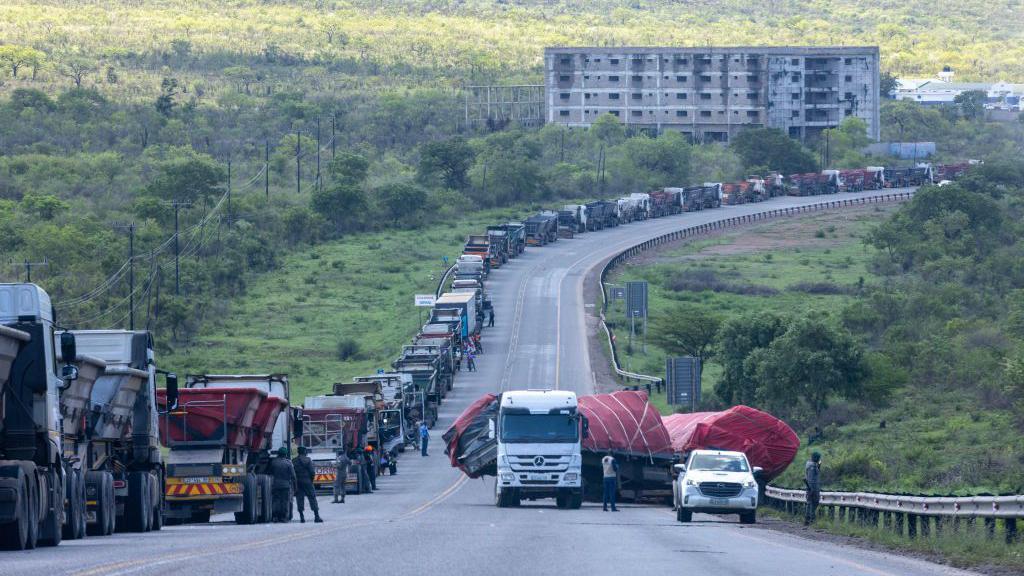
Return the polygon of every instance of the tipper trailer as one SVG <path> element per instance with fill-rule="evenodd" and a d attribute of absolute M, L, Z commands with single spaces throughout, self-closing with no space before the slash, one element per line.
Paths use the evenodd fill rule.
<path fill-rule="evenodd" d="M 336 458 L 338 453 L 344 451 L 351 461 L 345 481 L 345 490 L 358 494 L 366 493 L 369 489 L 362 467 L 364 462 L 362 453 L 367 441 L 367 406 L 364 398 L 325 395 L 305 398 L 303 409 L 303 433 L 300 444 L 310 450 L 308 454 L 315 466 L 314 485 L 317 490 L 323 492 L 332 492 L 337 473 Z"/>
<path fill-rule="evenodd" d="M 528 245 L 543 246 L 549 243 L 557 241 L 558 237 L 557 229 L 558 225 L 558 216 L 554 213 L 543 213 L 532 216 L 525 221 L 526 237 L 526 242 Z"/>
<path fill-rule="evenodd" d="M 287 376 L 282 374 L 261 375 L 189 375 L 183 390 L 170 390 L 158 396 L 158 402 L 169 406 L 160 421 L 161 440 L 169 448 L 165 497 L 167 518 L 176 521 L 207 522 L 212 514 L 233 513 L 238 524 L 268 523 L 272 518 L 272 480 L 268 472 L 272 450 L 284 447 L 290 458 L 292 439 L 302 436 L 301 409 L 290 407 L 290 389 Z"/>

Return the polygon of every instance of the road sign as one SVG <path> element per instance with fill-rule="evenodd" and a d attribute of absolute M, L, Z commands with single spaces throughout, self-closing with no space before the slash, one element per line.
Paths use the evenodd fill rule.
<path fill-rule="evenodd" d="M 610 287 L 610 299 L 615 300 L 624 300 L 626 297 L 626 289 L 623 287 Z"/>
<path fill-rule="evenodd" d="M 449 260 L 448 256 L 442 256 L 442 260 L 443 264 L 447 264 Z"/>
<path fill-rule="evenodd" d="M 433 307 L 436 301 L 436 296 L 433 294 L 415 294 L 414 297 L 414 305 L 417 307 Z"/>
<path fill-rule="evenodd" d="M 645 281 L 633 281 L 626 283 L 626 293 L 625 297 L 626 303 L 625 309 L 627 318 L 634 317 L 647 318 L 648 314 L 648 283 Z"/>
<path fill-rule="evenodd" d="M 667 401 L 669 405 L 677 405 L 688 406 L 692 412 L 700 403 L 701 391 L 700 359 L 695 357 L 666 358 L 666 383 Z"/>

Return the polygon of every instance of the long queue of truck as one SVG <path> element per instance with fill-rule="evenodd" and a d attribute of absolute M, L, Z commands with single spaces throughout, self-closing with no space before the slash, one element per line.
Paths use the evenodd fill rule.
<path fill-rule="evenodd" d="M 476 344 L 491 302 L 485 287 L 490 272 L 522 254 L 527 246 L 540 246 L 581 233 L 676 213 L 707 209 L 735 202 L 728 185 L 707 184 L 685 188 L 668 188 L 542 212 L 524 220 L 490 226 L 481 234 L 469 236 L 452 273 L 449 291 L 439 295 L 424 326 L 386 370 L 334 385 L 331 394 L 305 398 L 303 407 L 293 403 L 287 374 L 190 374 L 180 386 L 177 375 L 157 367 L 152 335 L 145 331 L 107 330 L 58 330 L 50 296 L 34 284 L 0 284 L 0 548 L 23 549 L 123 530 L 142 532 L 159 529 L 167 523 L 208 520 L 212 514 L 231 513 L 242 524 L 271 522 L 271 483 L 267 468 L 273 453 L 283 447 L 289 456 L 296 444 L 307 448 L 316 466 L 316 487 L 331 490 L 336 480 L 335 458 L 340 450 L 348 453 L 353 464 L 342 483 L 347 491 L 368 491 L 368 470 L 386 464 L 394 472 L 399 453 L 419 441 L 417 426 L 422 422 L 432 429 L 438 420 L 438 407 L 452 388 L 464 354 Z M 967 171 L 969 163 L 908 168 L 820 173 L 828 192 L 951 181 Z M 804 187 L 798 177 L 783 179 L 775 175 L 747 188 L 766 195 L 820 193 L 826 189 Z"/>

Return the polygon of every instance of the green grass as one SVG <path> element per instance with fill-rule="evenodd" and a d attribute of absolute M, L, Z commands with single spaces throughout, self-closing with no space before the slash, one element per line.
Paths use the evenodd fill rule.
<path fill-rule="evenodd" d="M 294 397 L 300 403 L 304 396 L 329 392 L 333 383 L 350 381 L 355 376 L 374 373 L 378 368 L 390 369 L 390 362 L 397 357 L 402 345 L 418 332 L 421 312 L 412 305 L 414 293 L 433 293 L 443 271 L 442 255 L 453 261 L 460 254 L 466 235 L 492 224 L 521 216 L 521 209 L 503 209 L 472 213 L 459 221 L 413 230 L 361 234 L 289 255 L 277 270 L 253 279 L 245 296 L 233 300 L 221 317 L 208 318 L 195 342 L 188 349 L 180 350 L 162 359 L 162 363 L 184 373 L 246 373 L 281 372 L 289 374 Z M 350 339 L 358 343 L 359 353 L 345 360 L 338 359 L 338 342 Z"/>
<path fill-rule="evenodd" d="M 829 533 L 856 538 L 894 550 L 911 551 L 931 557 L 939 557 L 948 563 L 959 567 L 994 566 L 1024 569 L 1024 549 L 1020 545 L 1008 546 L 1003 542 L 1004 528 L 1001 521 L 997 522 L 995 538 L 986 537 L 983 521 L 979 519 L 972 528 L 962 520 L 959 532 L 953 532 L 951 521 L 944 524 L 941 534 L 936 532 L 934 522 L 929 536 L 910 539 L 903 534 L 877 526 L 866 526 L 851 522 L 822 517 L 815 524 L 815 528 Z M 802 518 L 769 508 L 761 508 L 759 514 L 788 521 L 801 521 Z"/>

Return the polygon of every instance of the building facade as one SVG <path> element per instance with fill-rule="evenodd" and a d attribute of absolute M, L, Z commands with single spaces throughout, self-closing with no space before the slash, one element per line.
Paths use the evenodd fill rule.
<path fill-rule="evenodd" d="M 545 78 L 546 122 L 586 128 L 602 115 L 611 113 L 632 130 L 660 133 L 669 130 L 678 131 L 698 142 L 727 141 L 747 126 L 779 128 L 796 139 L 812 138 L 827 128 L 836 127 L 846 116 L 856 116 L 866 121 L 870 138 L 879 139 L 879 51 L 877 47 L 807 47 L 655 48 L 621 47 L 614 48 L 558 47 L 545 49 Z"/>

